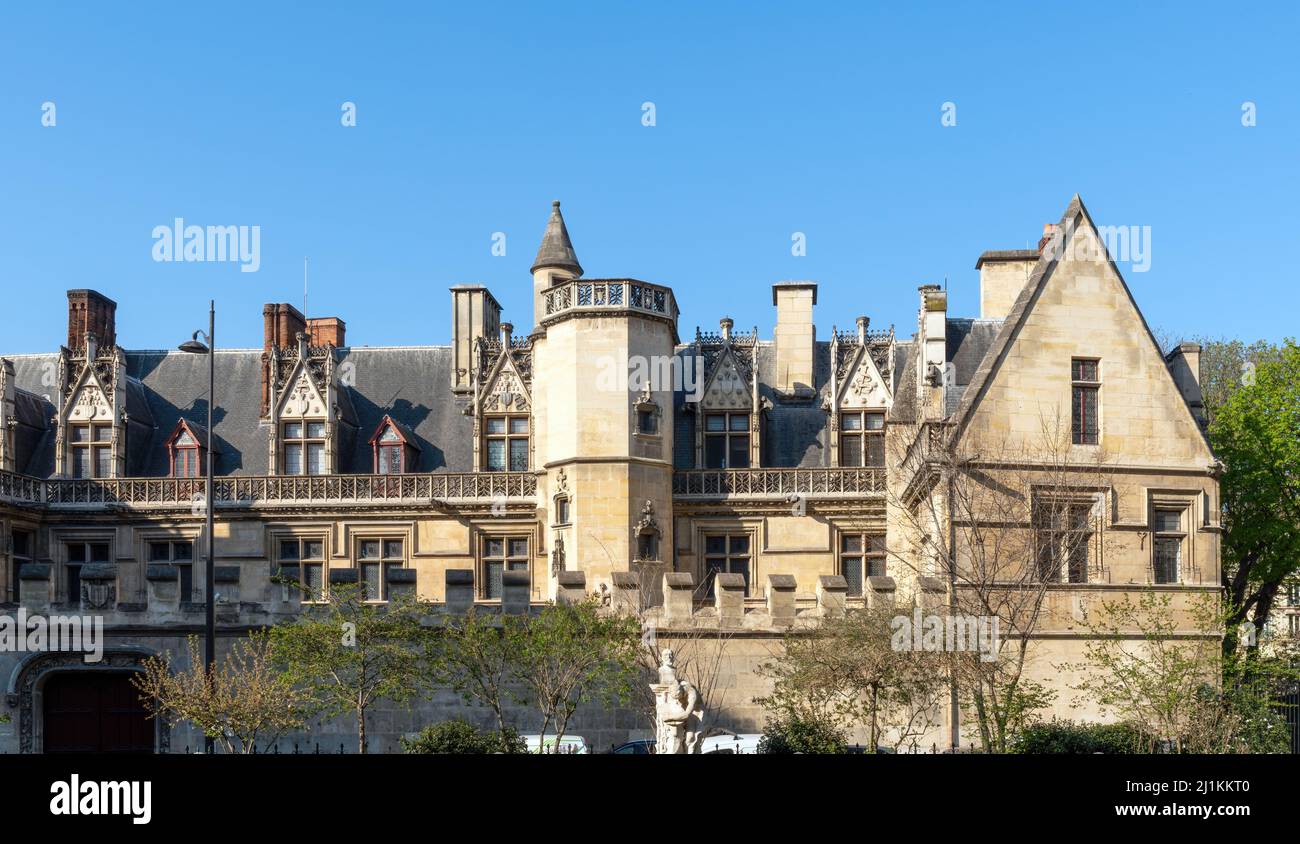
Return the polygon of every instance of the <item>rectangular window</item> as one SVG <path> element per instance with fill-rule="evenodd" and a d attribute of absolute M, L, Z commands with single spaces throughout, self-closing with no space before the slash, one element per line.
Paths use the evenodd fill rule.
<path fill-rule="evenodd" d="M 1074 444 L 1085 445 L 1095 445 L 1099 443 L 1099 393 L 1100 387 L 1099 360 L 1076 358 L 1072 360 L 1072 440 Z"/>
<path fill-rule="evenodd" d="M 111 562 L 108 543 L 77 541 L 66 544 L 67 556 L 65 601 L 76 604 L 80 602 L 81 592 L 80 586 L 82 565 Z"/>
<path fill-rule="evenodd" d="M 555 499 L 555 524 L 560 525 L 566 525 L 570 523 L 570 503 L 568 497 L 562 496 Z"/>
<path fill-rule="evenodd" d="M 75 424 L 70 427 L 69 438 L 69 446 L 71 450 L 71 473 L 74 478 L 106 478 L 112 475 L 112 453 L 111 448 L 112 426 L 104 424 Z"/>
<path fill-rule="evenodd" d="M 1153 566 L 1154 582 L 1160 584 L 1173 584 L 1180 582 L 1181 570 L 1181 552 L 1185 533 L 1182 527 L 1183 510 L 1174 509 L 1156 509 L 1153 515 L 1154 538 L 1153 545 Z"/>
<path fill-rule="evenodd" d="M 750 467 L 750 444 L 749 431 L 750 417 L 748 413 L 706 414 L 704 440 L 705 468 L 741 469 Z"/>
<path fill-rule="evenodd" d="M 855 412 L 840 413 L 840 465 L 847 467 L 884 467 L 884 414 L 879 412 Z"/>
<path fill-rule="evenodd" d="M 11 600 L 17 602 L 19 598 L 19 574 L 22 566 L 34 560 L 33 534 L 29 531 L 19 530 L 13 530 L 11 536 L 11 543 L 12 547 L 10 576 L 11 586 Z"/>
<path fill-rule="evenodd" d="M 389 601 L 388 578 L 391 571 L 405 567 L 404 543 L 402 539 L 369 538 L 358 540 L 357 553 L 358 581 L 365 587 L 365 599 L 371 601 Z"/>
<path fill-rule="evenodd" d="M 644 435 L 658 435 L 658 416 L 656 411 L 648 409 L 637 410 L 637 428 L 638 432 Z"/>
<path fill-rule="evenodd" d="M 148 548 L 149 562 L 173 565 L 178 569 L 178 584 L 179 602 L 191 602 L 193 598 L 193 566 L 194 556 L 193 543 L 189 541 L 151 541 Z"/>
<path fill-rule="evenodd" d="M 876 533 L 854 532 L 841 534 L 840 557 L 840 571 L 848 583 L 848 594 L 852 596 L 862 596 L 866 577 L 886 575 L 886 554 L 885 535 Z"/>
<path fill-rule="evenodd" d="M 325 456 L 325 437 L 326 427 L 323 421 L 313 422 L 293 422 L 285 423 L 282 428 L 282 473 L 288 475 L 322 475 L 328 473 Z"/>
<path fill-rule="evenodd" d="M 377 474 L 401 474 L 403 470 L 402 461 L 402 445 L 385 445 L 378 447 L 378 460 Z"/>
<path fill-rule="evenodd" d="M 299 566 L 299 583 L 303 590 L 302 600 L 307 601 L 320 600 L 324 594 L 325 583 L 324 578 L 325 567 L 324 544 L 322 539 L 293 537 L 280 539 L 278 561 L 281 566 L 295 565 Z"/>
<path fill-rule="evenodd" d="M 714 594 L 714 578 L 717 573 L 739 573 L 744 577 L 746 595 L 750 581 L 750 535 L 746 533 L 733 533 L 705 536 L 705 579 L 706 595 L 711 599 Z"/>
<path fill-rule="evenodd" d="M 527 471 L 529 464 L 529 439 L 530 421 L 528 416 L 494 416 L 485 418 L 484 433 L 485 443 L 483 469 L 487 471 Z"/>
<path fill-rule="evenodd" d="M 1093 504 L 1079 501 L 1040 501 L 1034 507 L 1034 524 L 1039 576 L 1046 582 L 1088 583 L 1089 550 L 1093 536 Z"/>
<path fill-rule="evenodd" d="M 483 575 L 481 591 L 484 598 L 491 600 L 500 600 L 502 596 L 503 572 L 508 571 L 528 571 L 529 563 L 529 541 L 527 537 L 496 536 L 488 536 L 483 538 Z"/>

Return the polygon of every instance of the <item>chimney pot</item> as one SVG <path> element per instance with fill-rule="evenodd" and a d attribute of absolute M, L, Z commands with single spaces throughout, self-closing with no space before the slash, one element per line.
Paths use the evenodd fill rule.
<path fill-rule="evenodd" d="M 726 340 L 730 340 L 734 323 L 734 321 L 729 317 L 725 317 L 720 320 L 720 329 L 722 338 Z"/>
<path fill-rule="evenodd" d="M 512 323 L 506 322 L 502 322 L 499 327 L 500 333 L 500 337 L 503 348 L 508 347 L 511 341 L 513 333 L 513 327 Z"/>
<path fill-rule="evenodd" d="M 869 317 L 865 316 L 859 316 L 856 321 L 859 342 L 865 346 L 867 333 L 869 323 Z"/>

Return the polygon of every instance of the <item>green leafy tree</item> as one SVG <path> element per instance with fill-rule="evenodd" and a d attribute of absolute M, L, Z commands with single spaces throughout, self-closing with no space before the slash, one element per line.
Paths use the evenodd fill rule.
<path fill-rule="evenodd" d="M 188 662 L 178 662 L 169 653 L 144 660 L 143 670 L 130 678 L 152 718 L 159 718 L 170 725 L 187 721 L 216 741 L 226 753 L 255 753 L 258 740 L 270 744 L 287 732 L 300 728 L 306 723 L 311 703 L 305 693 L 272 664 L 270 636 L 264 633 L 256 633 L 234 643 L 224 659 L 208 672 L 196 637 L 190 636 L 187 642 Z"/>
<path fill-rule="evenodd" d="M 627 702 L 631 697 L 633 680 L 637 675 L 641 628 L 635 616 L 603 612 L 598 599 L 590 598 L 574 605 L 559 604 L 548 606 L 525 624 L 517 661 L 512 669 L 514 677 L 541 715 L 540 735 L 545 748 L 547 734 L 554 734 L 557 753 L 573 715 L 582 704 L 595 701 L 611 707 Z"/>
<path fill-rule="evenodd" d="M 894 648 L 891 620 L 900 613 L 891 607 L 854 610 L 841 619 L 826 619 L 815 629 L 787 633 L 781 655 L 759 667 L 760 675 L 773 679 L 773 693 L 756 701 L 774 713 L 776 725 L 815 725 L 842 733 L 862 725 L 868 734 L 868 753 L 883 745 L 895 747 L 924 733 L 938 722 L 937 707 L 948 689 L 946 660 L 941 654 Z"/>
<path fill-rule="evenodd" d="M 491 613 L 471 606 L 465 613 L 447 618 L 445 623 L 426 643 L 423 654 L 422 667 L 430 685 L 451 688 L 467 703 L 483 705 L 491 710 L 495 719 L 502 752 L 511 752 L 506 738 L 512 731 L 505 714 L 507 704 L 523 702 L 513 679 L 524 650 L 525 622 L 521 617 Z"/>
<path fill-rule="evenodd" d="M 1206 636 L 1190 637 L 1177 635 L 1190 621 L 1196 630 L 1220 630 L 1223 619 L 1217 600 L 1208 597 L 1177 608 L 1169 595 L 1144 594 L 1136 601 L 1126 594 L 1121 600 L 1107 601 L 1088 618 L 1089 641 L 1085 648 L 1085 664 L 1059 666 L 1078 673 L 1081 678 L 1074 686 L 1103 711 L 1136 727 L 1147 740 L 1146 752 L 1162 749 L 1196 753 L 1244 753 L 1283 752 L 1287 733 L 1275 696 L 1280 684 L 1295 676 L 1285 660 L 1249 661 L 1243 649 L 1225 654 L 1214 639 Z"/>
<path fill-rule="evenodd" d="M 1216 408 L 1210 431 L 1212 445 L 1226 467 L 1219 488 L 1225 531 L 1222 544 L 1223 586 L 1229 607 L 1224 644 L 1225 655 L 1236 651 L 1237 625 L 1249 619 L 1259 631 L 1266 627 L 1277 593 L 1300 564 L 1300 346 L 1288 339 L 1273 355 L 1260 350 L 1257 364 L 1245 371 L 1246 378 Z"/>
<path fill-rule="evenodd" d="M 359 753 L 367 753 L 367 715 L 376 703 L 386 700 L 399 705 L 406 705 L 422 689 L 421 650 L 419 646 L 425 635 L 420 623 L 426 608 L 415 599 L 401 598 L 382 603 L 367 601 L 364 584 L 333 584 L 317 603 L 305 604 L 298 620 L 270 628 L 273 657 L 291 681 L 306 691 L 312 702 L 314 715 L 332 717 L 350 713 L 355 718 Z"/>

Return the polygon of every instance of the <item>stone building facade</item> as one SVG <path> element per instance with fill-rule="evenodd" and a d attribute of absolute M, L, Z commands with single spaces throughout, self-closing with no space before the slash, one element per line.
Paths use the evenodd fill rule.
<path fill-rule="evenodd" d="M 744 732 L 762 728 L 757 665 L 774 653 L 788 628 L 872 602 L 943 604 L 950 586 L 926 558 L 934 544 L 907 527 L 906 510 L 922 500 L 944 506 L 928 447 L 975 452 L 1027 442 L 1048 414 L 1065 420 L 1072 460 L 1106 459 L 1107 484 L 1076 491 L 1090 506 L 1084 559 L 1049 575 L 1053 621 L 1035 633 L 1034 676 L 1061 683 L 1053 663 L 1079 656 L 1088 601 L 1158 590 L 1182 602 L 1213 591 L 1219 579 L 1218 469 L 1200 425 L 1198 348 L 1187 344 L 1163 356 L 1078 196 L 1036 250 L 989 251 L 979 258 L 981 316 L 952 318 L 944 289 L 921 286 L 916 334 L 906 339 L 863 318 L 818 340 L 815 282 L 773 284 L 775 327 L 771 341 L 722 319 L 717 330 L 682 337 L 673 289 L 637 279 L 586 277 L 555 202 L 534 266 L 532 330 L 517 334 L 489 289 L 474 284 L 452 287 L 450 344 L 418 347 L 350 346 L 342 317 L 309 317 L 285 302 L 265 305 L 263 348 L 217 351 L 213 441 L 217 615 L 221 641 L 295 615 L 300 599 L 271 578 L 288 572 L 312 590 L 355 577 L 380 601 L 409 589 L 453 612 L 472 603 L 510 611 L 595 591 L 617 606 L 634 590 L 652 593 L 661 637 L 702 626 L 730 630 L 723 685 L 731 690 L 716 723 Z M 104 619 L 108 649 L 98 665 L 65 653 L 0 653 L 0 682 L 7 683 L 0 751 L 36 752 L 112 740 L 76 735 L 123 719 L 119 679 L 149 653 L 176 651 L 203 626 L 203 469 L 207 440 L 207 359 L 201 355 L 124 348 L 115 330 L 116 302 L 94 290 L 71 290 L 66 344 L 53 353 L 0 357 L 0 593 L 4 613 L 92 613 Z M 448 699 L 380 718 L 378 749 L 393 749 L 397 736 L 457 709 Z M 576 727 L 599 745 L 648 732 L 630 713 L 585 712 Z M 134 740 L 161 750 L 195 742 L 151 726 Z"/>

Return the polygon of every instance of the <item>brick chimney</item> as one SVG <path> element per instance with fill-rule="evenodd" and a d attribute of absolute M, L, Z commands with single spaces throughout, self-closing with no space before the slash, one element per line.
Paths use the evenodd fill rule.
<path fill-rule="evenodd" d="M 336 348 L 345 348 L 345 323 L 342 319 L 335 317 L 307 318 L 307 331 L 311 336 L 311 344 L 315 346 L 332 346 Z"/>
<path fill-rule="evenodd" d="M 94 335 L 98 349 L 112 349 L 116 344 L 115 321 L 116 303 L 96 291 L 87 289 L 67 290 L 68 308 L 68 318 L 67 347 L 74 353 L 85 352 L 87 335 Z"/>
<path fill-rule="evenodd" d="M 286 303 L 265 304 L 263 309 L 264 323 L 264 345 L 262 359 L 261 394 L 261 412 L 264 416 L 269 412 L 274 371 L 271 353 L 273 349 L 297 349 L 297 335 L 306 331 L 307 323 L 301 312 L 291 305 Z"/>

